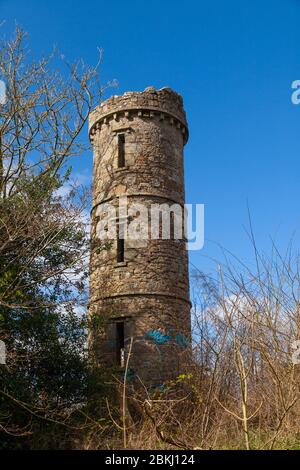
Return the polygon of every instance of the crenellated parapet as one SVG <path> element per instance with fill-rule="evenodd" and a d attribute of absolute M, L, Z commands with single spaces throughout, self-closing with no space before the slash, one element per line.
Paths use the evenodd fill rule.
<path fill-rule="evenodd" d="M 155 119 L 159 121 L 163 121 L 176 128 L 183 134 L 184 145 L 188 139 L 188 128 L 182 98 L 180 95 L 169 88 L 163 88 L 157 91 L 154 87 L 150 87 L 141 92 L 128 92 L 121 96 L 114 96 L 102 103 L 90 114 L 89 125 L 89 132 L 90 140 L 93 141 L 96 133 L 104 125 L 106 125 L 113 121 L 119 122 L 124 117 L 129 120 L 136 118 Z"/>

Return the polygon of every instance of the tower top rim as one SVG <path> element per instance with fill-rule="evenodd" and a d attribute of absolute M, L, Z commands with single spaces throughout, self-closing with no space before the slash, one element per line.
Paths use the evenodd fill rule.
<path fill-rule="evenodd" d="M 107 117 L 116 113 L 120 113 L 135 110 L 149 110 L 155 112 L 164 113 L 176 119 L 188 130 L 186 115 L 183 105 L 183 100 L 180 94 L 168 87 L 164 87 L 159 90 L 151 86 L 142 91 L 128 91 L 121 95 L 115 95 L 104 101 L 100 104 L 90 113 L 89 120 L 89 133 L 95 126 L 95 125 Z"/>

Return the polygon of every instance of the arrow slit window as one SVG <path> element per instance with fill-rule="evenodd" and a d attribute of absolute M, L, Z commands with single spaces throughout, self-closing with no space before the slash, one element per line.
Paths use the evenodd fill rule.
<path fill-rule="evenodd" d="M 116 346 L 117 346 L 116 350 L 117 358 L 117 364 L 122 367 L 124 367 L 125 359 L 125 348 L 124 350 L 125 344 L 125 339 L 124 322 L 117 322 L 116 325 Z"/>
<path fill-rule="evenodd" d="M 124 133 L 120 133 L 119 135 L 118 133 L 118 168 L 122 168 L 125 167 L 125 135 Z"/>

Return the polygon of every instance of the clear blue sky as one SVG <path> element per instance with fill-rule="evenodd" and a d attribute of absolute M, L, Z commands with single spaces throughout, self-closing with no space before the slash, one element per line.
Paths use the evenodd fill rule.
<path fill-rule="evenodd" d="M 190 261 L 205 271 L 212 269 L 209 257 L 220 257 L 218 243 L 245 260 L 251 259 L 251 251 L 245 228 L 248 224 L 247 203 L 249 204 L 258 245 L 263 250 L 268 251 L 271 235 L 283 248 L 296 229 L 296 242 L 300 248 L 300 177 L 300 106 L 291 105 L 291 82 L 300 78 L 300 0 L 253 0 L 246 2 L 240 0 L 188 1 L 183 2 L 178 0 L 126 1 L 26 0 L 0 0 L 0 15 L 6 22 L 1 31 L 12 29 L 15 21 L 30 33 L 30 44 L 34 53 L 49 51 L 54 43 L 71 60 L 82 56 L 86 62 L 96 62 L 98 45 L 105 50 L 102 69 L 103 81 L 117 78 L 120 87 L 112 94 L 121 94 L 128 90 L 140 91 L 151 84 L 156 87 L 169 86 L 183 94 L 190 130 L 190 138 L 185 154 L 186 200 L 191 203 L 205 203 L 206 213 L 205 247 L 201 252 L 191 252 Z M 92 159 L 90 155 L 77 163 L 76 169 L 91 177 Z"/>

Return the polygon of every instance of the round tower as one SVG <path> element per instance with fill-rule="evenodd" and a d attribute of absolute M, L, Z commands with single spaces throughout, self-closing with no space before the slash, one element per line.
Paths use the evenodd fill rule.
<path fill-rule="evenodd" d="M 128 92 L 121 96 L 114 96 L 101 104 L 90 114 L 89 133 L 94 149 L 94 168 L 90 276 L 90 348 L 96 361 L 107 366 L 125 366 L 130 349 L 128 380 L 143 382 L 147 386 L 155 386 L 175 377 L 182 371 L 185 356 L 191 341 L 188 259 L 184 235 L 176 232 L 183 220 L 185 196 L 184 185 L 183 149 L 188 137 L 188 129 L 181 96 L 168 88 L 157 90 L 151 87 L 142 92 Z M 133 237 L 129 229 L 131 223 L 140 236 Z M 104 241 L 102 235 L 105 231 L 109 234 Z M 158 231 L 153 220 L 159 221 Z M 145 223 L 145 213 L 149 217 Z"/>

